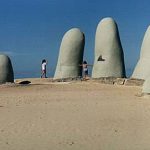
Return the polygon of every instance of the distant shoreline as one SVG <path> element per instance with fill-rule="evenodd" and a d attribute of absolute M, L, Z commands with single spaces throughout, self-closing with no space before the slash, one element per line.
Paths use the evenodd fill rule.
<path fill-rule="evenodd" d="M 40 78 L 40 72 L 34 72 L 36 71 L 31 72 L 33 71 L 23 72 L 15 72 L 14 70 L 14 77 L 15 79 L 30 78 Z M 133 69 L 126 69 L 126 74 L 127 78 L 131 76 L 132 75 Z M 53 78 L 54 74 L 54 72 L 50 72 L 50 74 L 48 71 L 47 75 L 49 78 Z M 90 76 L 91 74 L 91 69 L 89 72 Z"/>

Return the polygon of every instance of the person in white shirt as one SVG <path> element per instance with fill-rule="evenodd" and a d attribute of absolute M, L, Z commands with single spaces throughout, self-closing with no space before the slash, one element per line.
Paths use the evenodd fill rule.
<path fill-rule="evenodd" d="M 78 66 L 82 66 L 83 72 L 83 79 L 86 79 L 84 80 L 89 79 L 88 74 L 88 66 L 94 66 L 92 65 L 87 64 L 87 61 L 83 61 L 83 63 Z"/>
<path fill-rule="evenodd" d="M 42 69 L 41 67 L 42 71 L 41 70 L 42 73 L 41 78 L 47 78 L 46 73 L 46 68 L 47 62 L 44 58 L 42 61 L 42 66 L 41 64 Z"/>

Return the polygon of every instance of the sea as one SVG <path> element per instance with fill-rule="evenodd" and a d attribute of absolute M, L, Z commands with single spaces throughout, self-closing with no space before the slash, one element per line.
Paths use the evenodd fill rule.
<path fill-rule="evenodd" d="M 28 78 L 40 78 L 41 76 L 41 72 L 39 71 L 35 71 L 31 70 L 33 71 L 25 71 L 27 72 L 23 71 L 14 71 L 14 77 L 15 79 Z M 47 71 L 47 77 L 52 78 L 53 78 L 55 70 L 54 72 L 54 69 L 50 71 Z M 132 74 L 133 70 L 134 69 L 126 69 L 126 75 L 128 79 Z M 89 76 L 91 76 L 91 74 L 92 70 L 90 68 L 89 70 Z"/>

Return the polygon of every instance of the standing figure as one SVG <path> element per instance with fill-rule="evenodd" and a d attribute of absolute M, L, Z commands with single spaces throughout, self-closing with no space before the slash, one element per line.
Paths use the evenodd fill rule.
<path fill-rule="evenodd" d="M 42 69 L 41 67 L 42 71 L 41 70 L 42 73 L 41 78 L 47 78 L 46 73 L 46 68 L 47 62 L 44 58 L 42 61 L 42 66 L 41 64 Z"/>
<path fill-rule="evenodd" d="M 84 60 L 82 64 L 78 66 L 82 66 L 83 72 L 83 79 L 88 79 L 89 75 L 88 77 L 88 66 L 93 66 L 86 63 L 88 62 Z"/>

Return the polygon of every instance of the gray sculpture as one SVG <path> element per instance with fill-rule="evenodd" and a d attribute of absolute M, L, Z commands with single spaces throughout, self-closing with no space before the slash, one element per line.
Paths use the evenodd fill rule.
<path fill-rule="evenodd" d="M 1 54 L 0 55 L 0 84 L 8 82 L 14 82 L 14 75 L 12 66 L 10 58 L 8 56 Z"/>
<path fill-rule="evenodd" d="M 93 78 L 106 77 L 125 77 L 125 73 L 124 56 L 120 40 L 117 25 L 113 19 L 111 18 L 103 18 L 105 19 L 101 20 L 97 27 L 95 39 L 95 58 L 92 72 L 92 76 Z"/>
<path fill-rule="evenodd" d="M 150 26 L 149 26 L 145 34 L 141 48 L 141 51 L 139 60 L 136 66 L 132 75 L 132 78 L 143 79 L 147 79 L 150 75 Z"/>
<path fill-rule="evenodd" d="M 69 30 L 64 36 L 61 43 L 59 55 L 56 69 L 54 77 L 55 79 L 66 78 L 73 77 L 77 77 L 82 75 L 82 68 L 78 65 L 82 63 L 83 59 L 84 46 L 85 42 L 84 34 L 77 28 L 72 28 L 74 29 Z"/>

